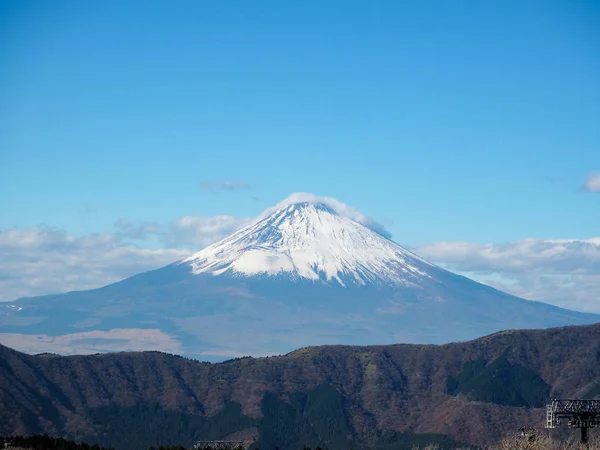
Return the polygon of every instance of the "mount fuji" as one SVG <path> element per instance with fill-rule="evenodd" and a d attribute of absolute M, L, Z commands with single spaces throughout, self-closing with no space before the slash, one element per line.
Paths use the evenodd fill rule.
<path fill-rule="evenodd" d="M 572 311 L 515 297 L 446 270 L 428 262 L 395 243 L 379 232 L 340 213 L 328 203 L 306 201 L 286 205 L 224 239 L 181 261 L 93 290 L 22 299 L 0 306 L 0 340 L 4 344 L 27 352 L 92 353 L 119 350 L 160 350 L 206 360 L 217 360 L 246 355 L 258 356 L 290 352 L 299 347 L 328 344 L 444 343 L 467 340 L 506 329 L 539 328 L 600 322 L 600 316 Z"/>

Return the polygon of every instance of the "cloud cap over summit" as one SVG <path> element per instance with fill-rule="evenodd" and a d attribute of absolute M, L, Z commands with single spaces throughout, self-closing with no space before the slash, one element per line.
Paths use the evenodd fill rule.
<path fill-rule="evenodd" d="M 304 192 L 295 192 L 274 206 L 266 209 L 258 217 L 263 218 L 284 207 L 292 204 L 305 202 L 312 203 L 321 203 L 328 206 L 341 216 L 346 217 L 367 227 L 388 239 L 392 239 L 392 233 L 386 229 L 384 225 L 371 218 L 354 208 L 332 197 L 326 197 Z"/>

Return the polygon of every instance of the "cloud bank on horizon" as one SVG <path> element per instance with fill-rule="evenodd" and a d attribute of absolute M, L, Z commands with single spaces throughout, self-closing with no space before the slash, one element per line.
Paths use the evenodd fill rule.
<path fill-rule="evenodd" d="M 83 355 L 106 352 L 125 351 L 158 351 L 176 354 L 181 354 L 182 350 L 179 342 L 167 334 L 158 329 L 149 329 L 138 328 L 134 329 L 114 329 L 106 331 L 97 330 L 56 336 L 27 334 L 0 333 L 0 340 L 3 344 L 12 348 L 18 348 L 27 353 L 33 354 L 40 353 L 79 354 Z"/>
<path fill-rule="evenodd" d="M 418 247 L 413 250 L 424 258 L 437 263 L 450 270 L 460 273 L 501 290 L 526 299 L 543 301 L 567 308 L 595 312 L 600 311 L 597 294 L 600 290 L 600 237 L 586 239 L 561 239 L 553 240 L 529 239 L 503 244 L 478 244 L 467 242 L 438 242 Z"/>
<path fill-rule="evenodd" d="M 141 272 L 167 265 L 211 244 L 285 206 L 299 202 L 322 202 L 340 214 L 360 223 L 391 239 L 391 233 L 380 223 L 336 199 L 298 192 L 254 217 L 237 217 L 226 215 L 207 217 L 185 216 L 165 225 L 152 222 L 139 223 L 124 219 L 116 220 L 114 233 L 93 234 L 75 237 L 62 230 L 45 226 L 31 228 L 0 230 L 0 301 L 11 301 L 22 297 L 96 288 Z M 591 312 L 600 312 L 597 294 L 600 290 L 600 236 L 587 239 L 571 239 L 553 240 L 529 239 L 503 244 L 478 244 L 467 242 L 437 242 L 416 247 L 406 246 L 419 255 L 446 268 L 515 295 L 528 299 L 545 301 L 562 307 Z M 149 238 L 155 238 L 160 243 L 159 248 L 148 248 L 144 245 Z"/>

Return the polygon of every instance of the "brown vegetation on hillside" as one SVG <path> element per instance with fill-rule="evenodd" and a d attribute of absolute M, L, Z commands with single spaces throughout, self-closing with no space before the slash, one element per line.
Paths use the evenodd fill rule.
<path fill-rule="evenodd" d="M 581 444 L 576 439 L 572 438 L 562 440 L 550 438 L 546 436 L 542 436 L 532 441 L 516 437 L 508 437 L 496 444 L 485 447 L 485 450 L 600 450 L 600 439 L 593 439 L 587 444 Z M 430 445 L 420 448 L 415 447 L 414 450 L 441 450 L 438 445 Z M 454 449 L 457 450 L 467 450 L 465 449 Z"/>
<path fill-rule="evenodd" d="M 554 439 L 544 436 L 538 438 L 533 442 L 529 442 L 525 440 L 516 438 L 506 438 L 499 443 L 488 448 L 488 450 L 600 450 L 600 439 L 594 438 L 586 445 L 579 443 L 579 441 L 573 438 L 562 440 Z"/>
<path fill-rule="evenodd" d="M 490 445 L 515 431 L 517 427 L 543 427 L 544 416 L 543 403 L 547 397 L 592 397 L 600 393 L 600 325 L 543 330 L 503 332 L 470 342 L 445 345 L 400 345 L 360 347 L 332 346 L 305 348 L 284 356 L 264 358 L 243 358 L 219 364 L 208 364 L 157 352 L 108 354 L 84 356 L 26 355 L 0 345 L 0 434 L 21 434 L 44 433 L 74 438 L 107 436 L 106 420 L 115 420 L 123 427 L 140 427 L 140 434 L 148 434 L 156 428 L 142 428 L 156 419 L 160 423 L 172 423 L 171 430 L 186 424 L 188 428 L 179 430 L 171 442 L 161 444 L 186 444 L 179 439 L 195 429 L 220 430 L 252 444 L 266 428 L 265 413 L 271 411 L 286 411 L 288 432 L 316 433 L 314 439 L 334 439 L 332 433 L 348 433 L 348 439 L 363 446 L 383 448 L 396 439 L 435 434 L 447 436 L 455 441 L 479 445 Z M 308 402 L 311 393 L 325 384 L 333 389 L 328 403 Z M 343 423 L 342 429 L 326 420 L 333 407 Z M 131 417 L 138 417 L 138 423 L 128 423 Z M 309 429 L 305 417 L 313 417 Z M 98 441 L 102 445 L 113 446 L 112 442 Z"/>

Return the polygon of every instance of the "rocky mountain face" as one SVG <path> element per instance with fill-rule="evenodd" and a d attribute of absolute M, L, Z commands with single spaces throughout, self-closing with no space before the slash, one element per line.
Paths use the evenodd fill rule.
<path fill-rule="evenodd" d="M 522 426 L 543 427 L 545 402 L 552 397 L 594 398 L 600 394 L 600 325 L 501 332 L 469 342 L 443 345 L 329 346 L 303 348 L 283 356 L 237 359 L 221 363 L 204 363 L 158 352 L 115 353 L 83 356 L 27 355 L 0 345 L 0 435 L 44 432 L 124 450 L 136 450 L 159 444 L 190 444 L 199 439 L 237 439 L 261 448 L 297 449 L 304 445 L 333 449 L 373 449 L 412 448 L 413 443 L 438 442 L 449 448 L 457 442 L 480 445 L 494 442 Z"/>
<path fill-rule="evenodd" d="M 575 312 L 515 297 L 447 271 L 424 260 L 373 230 L 339 213 L 327 204 L 303 202 L 283 207 L 219 242 L 179 262 L 94 290 L 24 299 L 0 306 L 0 340 L 9 346 L 32 353 L 49 351 L 64 354 L 81 354 L 121 350 L 160 350 L 213 361 L 244 355 L 260 356 L 286 353 L 298 347 L 328 344 L 360 345 L 406 343 L 446 343 L 466 340 L 508 328 L 539 328 L 597 323 L 600 316 Z"/>

